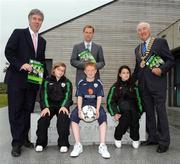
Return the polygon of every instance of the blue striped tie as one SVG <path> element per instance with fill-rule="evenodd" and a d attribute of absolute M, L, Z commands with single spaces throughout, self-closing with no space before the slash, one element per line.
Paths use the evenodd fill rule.
<path fill-rule="evenodd" d="M 142 46 L 141 50 L 143 55 L 145 54 L 146 50 L 146 42 L 145 42 L 141 44 L 143 45 Z"/>

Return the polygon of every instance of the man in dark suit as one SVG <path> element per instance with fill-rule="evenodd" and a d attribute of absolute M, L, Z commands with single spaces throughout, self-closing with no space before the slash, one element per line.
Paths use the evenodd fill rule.
<path fill-rule="evenodd" d="M 103 68 L 105 64 L 103 53 L 103 51 L 101 45 L 96 44 L 93 42 L 92 41 L 94 33 L 94 27 L 93 27 L 90 25 L 86 25 L 83 29 L 84 40 L 85 41 L 78 44 L 74 45 L 70 62 L 72 66 L 73 66 L 77 69 L 76 72 L 76 87 L 80 80 L 85 78 L 86 77 L 84 72 L 84 68 L 85 64 L 87 61 L 81 59 L 79 55 L 82 52 L 86 50 L 89 50 L 93 56 L 96 62 L 97 69 L 96 78 L 99 78 L 99 69 Z"/>
<path fill-rule="evenodd" d="M 11 152 L 12 156 L 16 157 L 21 155 L 21 149 L 22 145 L 33 148 L 33 144 L 29 141 L 28 134 L 30 127 L 30 114 L 33 112 L 37 93 L 39 87 L 37 84 L 29 83 L 27 79 L 28 72 L 32 72 L 32 67 L 29 63 L 29 60 L 32 59 L 41 62 L 45 65 L 45 52 L 46 42 L 38 33 L 43 21 L 44 17 L 43 13 L 39 9 L 34 9 L 30 11 L 28 17 L 29 23 L 29 27 L 25 29 L 15 29 L 9 39 L 5 48 L 5 55 L 10 64 L 8 68 L 6 73 L 5 80 L 8 86 L 8 102 L 9 118 L 10 126 L 12 137 L 12 150 Z"/>
<path fill-rule="evenodd" d="M 158 144 L 157 152 L 160 153 L 166 152 L 168 150 L 170 142 L 169 128 L 167 115 L 166 110 L 166 104 L 165 106 L 166 101 L 167 81 L 167 72 L 173 67 L 174 63 L 174 58 L 170 51 L 166 40 L 161 38 L 155 38 L 151 37 L 151 33 L 150 26 L 147 22 L 140 22 L 137 27 L 137 32 L 140 39 L 144 42 L 137 46 L 135 50 L 136 60 L 136 64 L 133 76 L 138 82 L 140 89 L 143 102 L 143 106 L 146 113 L 146 125 L 148 136 L 147 142 L 143 143 L 146 145 L 154 145 Z M 157 61 L 157 55 L 159 59 Z"/>

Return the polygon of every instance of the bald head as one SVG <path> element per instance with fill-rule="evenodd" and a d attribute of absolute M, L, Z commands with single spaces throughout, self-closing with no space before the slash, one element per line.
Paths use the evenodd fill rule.
<path fill-rule="evenodd" d="M 145 41 L 150 37 L 151 33 L 150 24 L 146 22 L 140 22 L 137 26 L 137 32 L 139 36 L 139 38 L 143 41 Z"/>

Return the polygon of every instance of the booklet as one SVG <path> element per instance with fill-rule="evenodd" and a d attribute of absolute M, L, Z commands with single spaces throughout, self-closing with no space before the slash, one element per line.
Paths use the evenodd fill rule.
<path fill-rule="evenodd" d="M 78 55 L 81 61 L 88 62 L 89 61 L 95 63 L 96 63 L 96 60 L 95 59 L 89 50 L 88 49 L 82 52 Z"/>
<path fill-rule="evenodd" d="M 154 54 L 150 56 L 146 61 L 146 66 L 150 68 L 150 69 L 154 69 L 152 68 L 157 67 L 155 68 L 159 67 L 161 65 L 163 65 L 165 63 L 163 59 L 158 55 L 156 54 Z"/>
<path fill-rule="evenodd" d="M 44 71 L 44 66 L 41 62 L 34 60 L 30 59 L 29 63 L 32 67 L 32 72 L 29 72 L 28 75 L 28 82 L 34 83 L 37 84 L 42 84 Z"/>

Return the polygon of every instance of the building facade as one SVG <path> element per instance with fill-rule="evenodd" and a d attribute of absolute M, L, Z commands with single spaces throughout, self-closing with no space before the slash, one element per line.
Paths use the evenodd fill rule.
<path fill-rule="evenodd" d="M 179 119 L 180 117 L 180 19 L 179 19 L 173 23 L 160 32 L 158 35 L 160 37 L 167 39 L 171 51 L 175 58 L 175 66 L 168 75 L 168 99 L 167 103 L 168 109 L 168 115 L 171 126 L 172 125 L 177 126 L 175 127 L 180 127 Z"/>
<path fill-rule="evenodd" d="M 60 61 L 64 62 L 67 66 L 67 77 L 72 81 L 74 86 L 75 86 L 75 68 L 70 65 L 70 59 L 72 51 L 73 45 L 82 41 L 83 41 L 83 36 L 82 32 L 83 28 L 86 24 L 90 24 L 95 27 L 94 41 L 102 45 L 104 53 L 105 61 L 106 65 L 100 72 L 102 81 L 104 85 L 105 95 L 107 95 L 110 86 L 114 83 L 116 79 L 117 73 L 119 67 L 124 64 L 129 65 L 133 72 L 135 61 L 134 49 L 140 42 L 136 32 L 136 28 L 137 24 L 141 21 L 146 21 L 151 24 L 153 36 L 157 34 L 164 29 L 173 22 L 179 18 L 180 14 L 180 1 L 174 0 L 166 0 L 152 1 L 144 0 L 146 1 L 138 0 L 116 0 L 116 1 L 100 7 L 96 9 L 64 23 L 50 29 L 42 33 L 43 37 L 47 40 L 47 48 L 46 55 L 49 61 L 55 62 Z M 104 101 L 105 103 L 106 96 Z"/>

